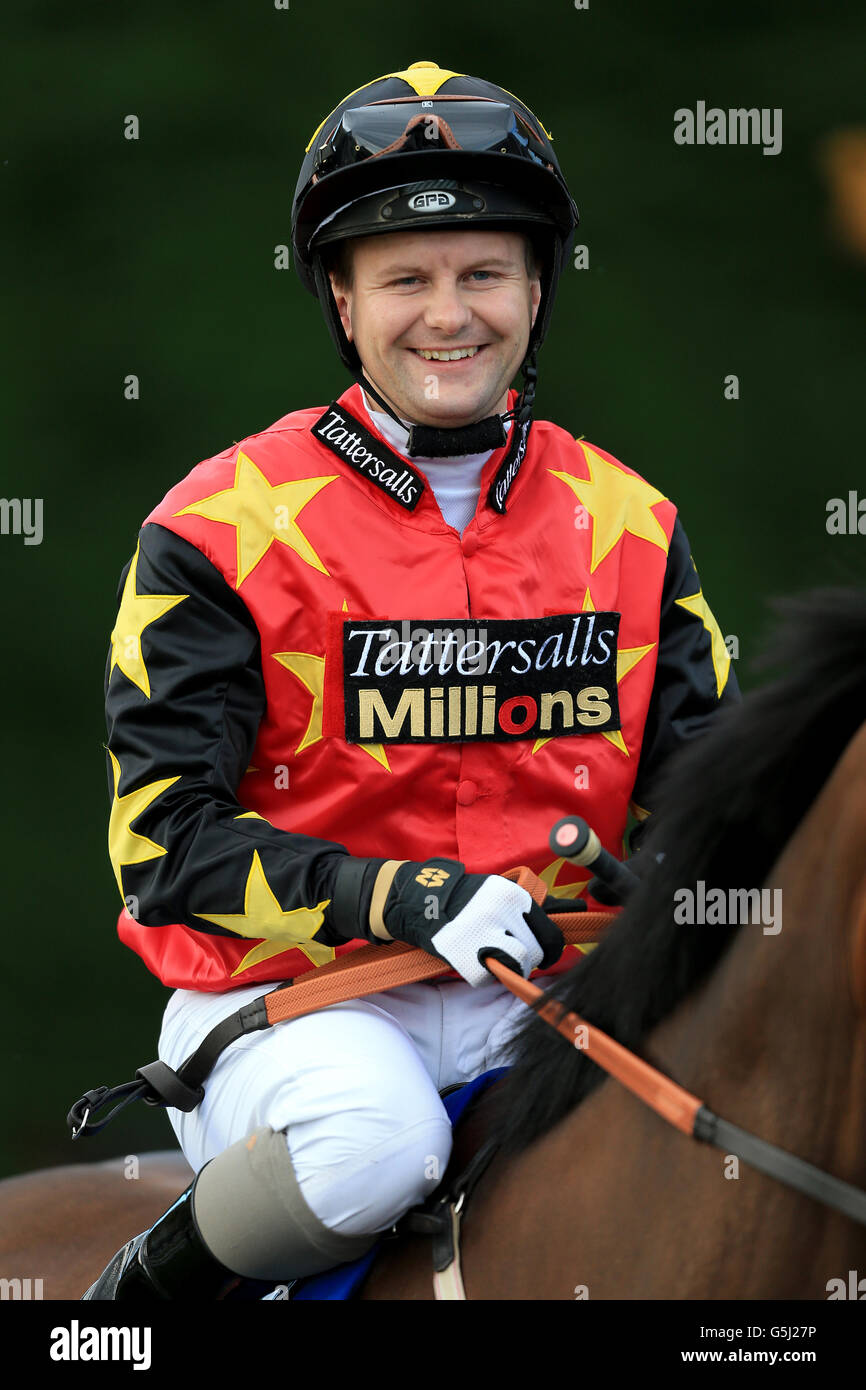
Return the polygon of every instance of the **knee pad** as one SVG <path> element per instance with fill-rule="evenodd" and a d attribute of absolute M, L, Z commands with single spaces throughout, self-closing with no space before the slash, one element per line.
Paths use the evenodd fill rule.
<path fill-rule="evenodd" d="M 383 1231 L 400 1219 L 409 1208 L 423 1202 L 440 1183 L 453 1145 L 451 1127 L 443 1109 L 441 1118 L 433 1117 L 417 1121 L 336 1162 L 315 1163 L 319 1149 L 293 1155 L 297 1179 L 308 1205 L 332 1231 L 354 1236 Z"/>
<path fill-rule="evenodd" d="M 346 1235 L 331 1230 L 315 1215 L 301 1192 L 284 1133 L 265 1126 L 257 1128 L 249 1137 L 234 1144 L 204 1166 L 196 1178 L 193 1191 L 193 1212 L 203 1241 L 214 1257 L 229 1269 L 248 1278 L 278 1282 L 314 1274 L 363 1255 L 375 1241 L 376 1235 Z"/>

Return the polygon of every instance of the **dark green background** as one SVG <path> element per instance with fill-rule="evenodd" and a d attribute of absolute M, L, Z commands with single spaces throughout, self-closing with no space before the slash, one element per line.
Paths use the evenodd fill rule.
<path fill-rule="evenodd" d="M 98 1139 L 70 1146 L 63 1121 L 70 1100 L 94 1083 L 123 1081 L 153 1056 L 166 991 L 114 937 L 118 898 L 108 860 L 102 678 L 118 578 L 145 514 L 195 463 L 294 408 L 326 403 L 346 385 L 316 307 L 289 271 L 274 270 L 274 246 L 288 242 L 290 198 L 303 148 L 320 119 L 349 89 L 423 57 L 491 79 L 523 96 L 551 129 L 580 210 L 591 269 L 566 273 L 541 366 L 538 412 L 616 454 L 678 503 L 708 597 L 724 632 L 740 637 L 739 678 L 747 690 L 766 624 L 766 599 L 817 582 L 863 580 L 866 537 L 828 537 L 826 501 L 864 483 L 862 442 L 866 268 L 834 243 L 818 150 L 830 131 L 864 122 L 865 13 L 852 5 L 734 0 L 715 4 L 595 0 L 581 13 L 570 0 L 539 3 L 293 3 L 286 13 L 267 1 L 100 4 L 7 6 L 2 150 L 4 273 L 2 496 L 44 498 L 43 545 L 0 536 L 4 614 L 3 711 L 3 1113 L 0 1173 L 163 1146 L 174 1141 L 165 1115 L 140 1106 Z M 701 99 L 711 105 L 783 108 L 783 151 L 773 158 L 752 147 L 677 147 L 672 113 Z M 740 401 L 723 399 L 725 374 L 740 376 Z M 124 401 L 123 378 L 139 375 L 141 400 Z M 123 139 L 124 116 L 139 116 L 140 140 Z"/>

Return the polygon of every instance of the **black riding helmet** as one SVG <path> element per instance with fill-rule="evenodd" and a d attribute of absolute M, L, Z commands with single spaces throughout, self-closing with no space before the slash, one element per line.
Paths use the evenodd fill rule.
<path fill-rule="evenodd" d="M 292 210 L 292 239 L 296 270 L 306 288 L 317 296 L 342 362 L 391 417 L 399 418 L 363 376 L 359 354 L 345 336 L 330 287 L 325 263 L 335 244 L 350 237 L 439 227 L 522 230 L 529 234 L 541 263 L 541 299 L 522 368 L 525 382 L 515 415 L 522 424 L 530 419 L 535 382 L 535 356 L 545 336 L 561 270 L 569 254 L 578 215 L 544 127 L 520 100 L 492 83 L 439 68 L 434 62 L 417 62 L 402 72 L 388 74 L 352 92 L 325 118 L 309 142 L 298 180 Z M 466 454 L 505 443 L 503 417 L 495 416 L 460 430 L 416 428 L 410 432 L 410 454 Z"/>

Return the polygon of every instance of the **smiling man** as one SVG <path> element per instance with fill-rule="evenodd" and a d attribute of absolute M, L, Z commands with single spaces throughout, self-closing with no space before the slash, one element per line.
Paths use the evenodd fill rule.
<path fill-rule="evenodd" d="M 501 1063 L 525 1008 L 486 971 L 489 954 L 524 975 L 565 969 L 580 959 L 539 905 L 504 874 L 523 862 L 544 878 L 554 898 L 603 892 L 549 850 L 550 827 L 565 813 L 582 813 L 610 852 L 622 857 L 629 813 L 644 822 L 654 806 L 657 774 L 676 747 L 697 735 L 738 692 L 721 635 L 705 601 L 675 506 L 627 465 L 533 414 L 537 361 L 578 216 L 546 132 L 532 112 L 503 88 L 422 61 L 353 91 L 313 133 L 300 171 L 292 215 L 295 262 L 304 287 L 317 296 L 341 360 L 356 381 L 327 407 L 295 411 L 195 467 L 147 517 L 123 579 L 107 674 L 111 862 L 123 899 L 119 935 L 173 992 L 164 1016 L 159 1058 L 175 1070 L 218 1025 L 272 987 L 366 944 L 395 939 L 422 947 L 453 967 L 450 976 L 337 1005 L 272 1028 L 218 1034 L 202 1100 L 168 1112 L 196 1180 L 163 1218 L 120 1251 L 86 1297 L 125 1300 L 226 1298 L 242 1279 L 287 1282 L 352 1259 L 438 1184 L 450 1156 L 451 1130 L 439 1093 Z"/>
<path fill-rule="evenodd" d="M 394 233 L 347 243 L 348 254 L 330 278 L 343 331 L 390 405 L 407 421 L 444 426 L 466 425 L 507 410 L 507 391 L 525 355 L 529 332 L 537 313 L 541 295 L 540 276 L 530 239 L 518 232 L 465 230 Z"/>

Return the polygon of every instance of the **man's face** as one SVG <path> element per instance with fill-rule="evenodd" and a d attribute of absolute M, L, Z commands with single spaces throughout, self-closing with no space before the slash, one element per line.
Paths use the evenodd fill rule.
<path fill-rule="evenodd" d="M 449 229 L 392 233 L 361 238 L 352 245 L 353 277 L 351 287 L 331 281 L 344 332 L 357 348 L 366 375 L 402 418 L 418 423 L 455 429 L 507 409 L 507 390 L 523 360 L 540 300 L 540 281 L 527 270 L 524 236 L 514 232 Z M 431 352 L 454 352 L 460 349 L 469 353 L 451 361 L 430 357 Z"/>

